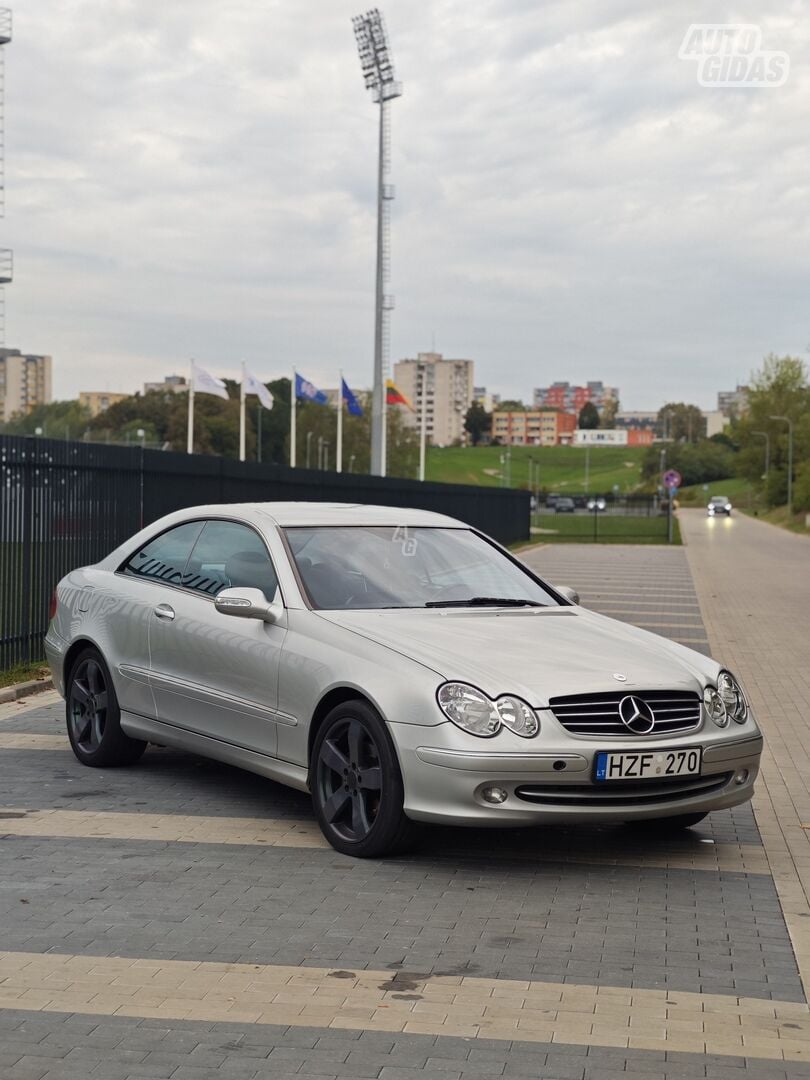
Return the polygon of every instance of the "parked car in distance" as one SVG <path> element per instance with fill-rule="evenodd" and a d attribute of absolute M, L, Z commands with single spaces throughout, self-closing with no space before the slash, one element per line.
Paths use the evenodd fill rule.
<path fill-rule="evenodd" d="M 558 497 L 555 506 L 555 513 L 574 513 L 576 508 L 573 499 L 568 497 Z"/>
<path fill-rule="evenodd" d="M 587 503 L 587 509 L 592 512 L 601 512 L 606 510 L 606 501 L 602 496 L 589 499 Z"/>
<path fill-rule="evenodd" d="M 55 686 L 65 697 L 67 735 L 77 760 L 104 769 L 135 764 L 151 742 L 223 761 L 309 793 L 320 829 L 338 852 L 375 857 L 404 848 L 417 822 L 506 827 L 581 822 L 659 822 L 658 828 L 693 826 L 709 813 L 751 799 L 763 741 L 742 688 L 732 673 L 711 658 L 646 631 L 584 609 L 573 590 L 548 584 L 492 539 L 450 517 L 420 510 L 320 503 L 251 503 L 191 507 L 148 525 L 97 564 L 71 571 L 58 585 L 45 647 Z"/>
<path fill-rule="evenodd" d="M 710 518 L 719 514 L 724 514 L 730 517 L 732 509 L 732 505 L 727 496 L 721 495 L 712 496 L 708 504 L 707 511 Z"/>
<path fill-rule="evenodd" d="M 545 502 L 546 508 L 552 509 L 555 507 L 557 502 L 561 496 L 557 493 L 549 493 L 546 497 Z"/>

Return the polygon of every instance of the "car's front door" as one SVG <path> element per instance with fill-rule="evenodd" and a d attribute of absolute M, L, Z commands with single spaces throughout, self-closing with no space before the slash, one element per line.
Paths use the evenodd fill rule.
<path fill-rule="evenodd" d="M 184 568 L 181 584 L 154 609 L 150 626 L 150 678 L 160 720 L 208 737 L 274 756 L 277 748 L 276 713 L 280 654 L 286 631 L 284 618 L 273 624 L 228 616 L 215 611 L 214 598 L 222 588 L 243 586 L 261 589 L 270 602 L 277 597 L 278 585 L 275 570 L 265 544 L 258 532 L 245 524 L 228 520 L 207 520 Z"/>

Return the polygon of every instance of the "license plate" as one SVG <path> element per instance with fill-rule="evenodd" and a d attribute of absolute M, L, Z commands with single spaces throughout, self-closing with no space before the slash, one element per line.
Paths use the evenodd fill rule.
<path fill-rule="evenodd" d="M 595 777 L 596 781 L 611 781 L 645 779 L 661 779 L 701 774 L 701 750 L 696 748 L 674 750 L 660 750 L 645 752 L 600 752 L 596 754 L 596 766 Z"/>

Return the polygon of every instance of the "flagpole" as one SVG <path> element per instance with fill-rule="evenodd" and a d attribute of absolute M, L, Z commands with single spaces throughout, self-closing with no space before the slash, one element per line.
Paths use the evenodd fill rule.
<path fill-rule="evenodd" d="M 425 478 L 426 431 L 426 420 L 427 380 L 426 369 L 423 367 L 421 389 L 422 395 L 420 425 L 420 442 L 419 465 L 419 480 L 424 482 Z"/>
<path fill-rule="evenodd" d="M 290 467 L 296 467 L 296 371 L 294 367 L 292 370 L 291 393 L 291 410 L 290 433 Z"/>
<path fill-rule="evenodd" d="M 338 401 L 337 406 L 338 411 L 337 416 L 337 439 L 336 462 L 336 472 L 342 473 L 343 445 L 343 375 L 342 370 L 339 373 Z"/>
<path fill-rule="evenodd" d="M 387 413 L 388 409 L 387 400 L 387 385 L 384 385 L 383 390 L 381 428 L 381 466 L 380 475 L 385 478 L 387 474 Z"/>
<path fill-rule="evenodd" d="M 245 363 L 243 359 L 241 363 L 240 409 L 240 425 L 239 448 L 239 461 L 245 461 L 246 457 L 246 406 L 245 383 Z"/>
<path fill-rule="evenodd" d="M 192 358 L 190 362 L 189 397 L 188 404 L 187 443 L 187 454 L 193 454 L 193 436 L 194 414 L 194 362 Z"/>

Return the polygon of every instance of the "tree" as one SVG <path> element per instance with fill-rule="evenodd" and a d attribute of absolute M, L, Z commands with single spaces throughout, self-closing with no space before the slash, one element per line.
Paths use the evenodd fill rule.
<path fill-rule="evenodd" d="M 495 407 L 494 411 L 501 412 L 523 412 L 528 411 L 527 406 L 521 401 L 517 399 L 508 399 L 498 403 Z"/>
<path fill-rule="evenodd" d="M 737 461 L 737 473 L 750 480 L 764 495 L 769 506 L 786 503 L 787 493 L 788 426 L 783 420 L 773 420 L 772 417 L 786 417 L 792 421 L 794 436 L 794 470 L 795 490 L 793 502 L 796 510 L 810 509 L 810 486 L 806 478 L 810 460 L 810 385 L 807 368 L 801 359 L 788 356 L 781 357 L 771 354 L 764 359 L 762 368 L 752 375 L 746 412 L 733 424 L 732 434 L 741 447 Z M 765 475 L 765 440 L 763 434 L 768 436 L 769 462 L 767 481 Z"/>
<path fill-rule="evenodd" d="M 618 399 L 611 397 L 606 400 L 601 410 L 599 426 L 604 429 L 614 429 L 616 425 L 616 416 L 620 406 Z"/>
<path fill-rule="evenodd" d="M 683 486 L 687 486 L 725 479 L 734 475 L 735 467 L 735 454 L 726 446 L 711 440 L 702 440 L 696 444 L 685 442 L 680 442 L 668 445 L 666 449 L 666 469 L 675 469 L 681 474 Z M 642 464 L 642 478 L 653 481 L 657 487 L 661 482 L 661 447 L 652 446 L 647 449 Z"/>
<path fill-rule="evenodd" d="M 477 446 L 491 431 L 492 419 L 490 415 L 479 401 L 474 401 L 467 412 L 464 424 L 465 431 L 469 434 L 473 446 Z"/>
<path fill-rule="evenodd" d="M 706 434 L 706 421 L 699 407 L 695 405 L 680 402 L 666 404 L 658 411 L 658 420 L 663 437 L 669 440 L 680 442 L 696 443 L 705 438 Z"/>
<path fill-rule="evenodd" d="M 90 412 L 76 400 L 68 400 L 39 405 L 26 414 L 14 416 L 2 426 L 5 434 L 34 435 L 37 428 L 41 428 L 44 437 L 64 439 L 81 439 L 90 422 Z"/>
<path fill-rule="evenodd" d="M 578 427 L 583 430 L 590 430 L 598 428 L 600 423 L 599 413 L 597 408 L 590 400 L 584 404 L 579 413 L 578 422 Z"/>

